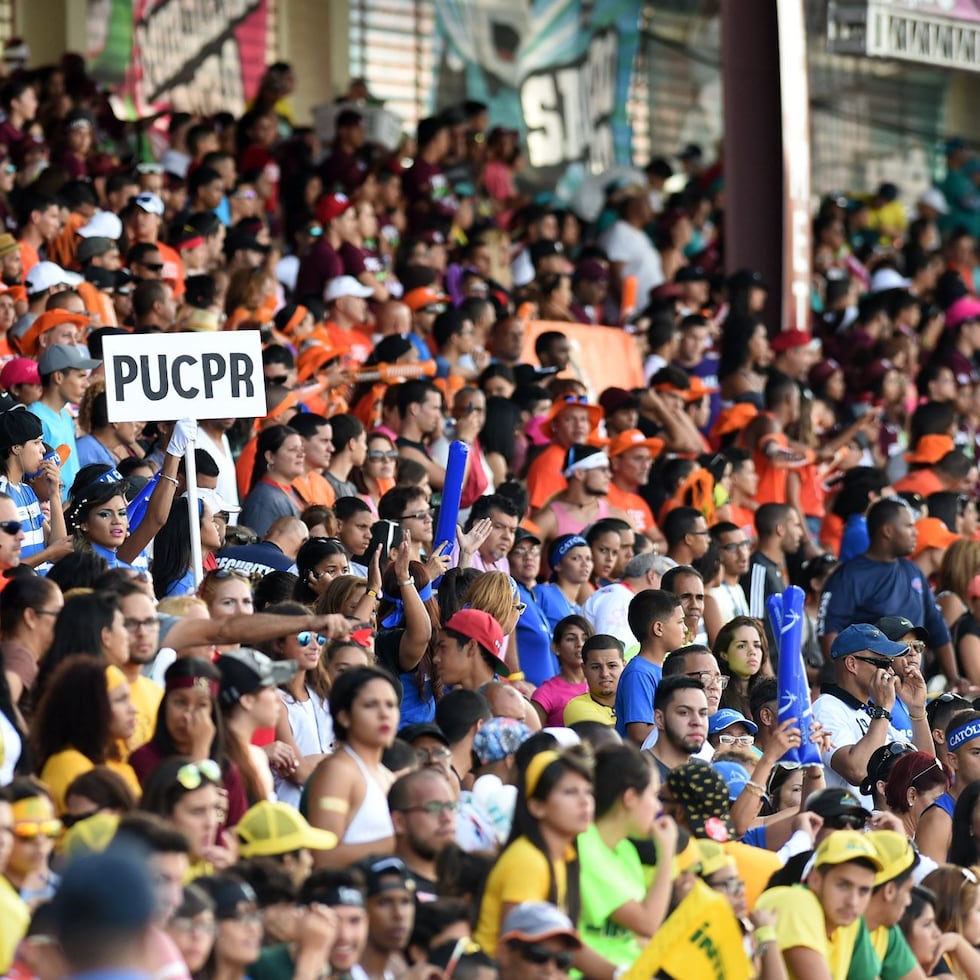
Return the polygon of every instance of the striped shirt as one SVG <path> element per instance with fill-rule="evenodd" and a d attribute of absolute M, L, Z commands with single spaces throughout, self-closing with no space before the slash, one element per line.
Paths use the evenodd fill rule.
<path fill-rule="evenodd" d="M 44 528 L 45 519 L 40 507 L 40 503 L 33 489 L 25 483 L 15 485 L 5 476 L 0 476 L 0 491 L 7 494 L 15 503 L 25 536 L 21 546 L 20 557 L 22 561 L 45 549 Z"/>

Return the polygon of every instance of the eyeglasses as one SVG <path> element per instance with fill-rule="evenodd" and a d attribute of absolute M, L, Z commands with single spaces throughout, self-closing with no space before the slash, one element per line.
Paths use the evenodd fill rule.
<path fill-rule="evenodd" d="M 315 639 L 317 646 L 322 646 L 326 642 L 326 638 L 319 634 L 315 634 L 310 631 L 303 631 L 295 635 L 296 639 L 301 647 L 306 648 L 310 646 Z"/>
<path fill-rule="evenodd" d="M 159 620 L 155 617 L 151 617 L 143 620 L 129 619 L 124 619 L 124 627 L 129 632 L 137 632 L 141 630 L 150 631 L 158 629 L 160 625 Z"/>
<path fill-rule="evenodd" d="M 519 954 L 526 962 L 539 966 L 543 966 L 552 961 L 559 971 L 566 972 L 570 969 L 573 961 L 573 955 L 567 951 L 556 951 L 540 945 L 517 943 L 515 945 Z"/>
<path fill-rule="evenodd" d="M 750 747 L 754 745 L 754 737 L 750 734 L 736 736 L 725 734 L 719 734 L 719 741 L 721 745 L 736 745 L 742 747 Z"/>
<path fill-rule="evenodd" d="M 41 821 L 34 821 L 26 820 L 15 823 L 13 830 L 14 835 L 19 839 L 29 841 L 36 840 L 40 835 L 53 840 L 58 838 L 62 831 L 63 825 L 61 820 L 55 819 Z"/>
<path fill-rule="evenodd" d="M 179 768 L 176 775 L 176 780 L 181 787 L 188 791 L 193 791 L 199 788 L 205 780 L 214 783 L 221 782 L 221 768 L 214 760 L 206 759 L 198 763 L 187 763 Z"/>
<path fill-rule="evenodd" d="M 696 671 L 685 673 L 687 677 L 697 678 L 704 688 L 712 687 L 716 687 L 723 691 L 727 688 L 729 680 L 729 676 L 714 672 L 706 671 Z"/>
<path fill-rule="evenodd" d="M 398 451 L 394 450 L 385 451 L 379 450 L 371 450 L 367 452 L 365 459 L 370 462 L 378 462 L 387 460 L 396 461 L 399 457 Z"/>
<path fill-rule="evenodd" d="M 741 542 L 731 542 L 721 546 L 721 550 L 726 552 L 733 553 L 743 550 L 747 551 L 751 551 L 751 542 L 747 541 Z"/>
<path fill-rule="evenodd" d="M 430 750 L 422 748 L 416 749 L 415 754 L 416 760 L 423 765 L 437 761 L 444 761 L 451 758 L 451 751 L 445 747 Z"/>
<path fill-rule="evenodd" d="M 541 546 L 533 546 L 526 548 L 514 548 L 510 555 L 518 559 L 523 559 L 531 557 L 538 557 L 541 553 Z"/>
<path fill-rule="evenodd" d="M 745 882 L 740 878 L 734 877 L 717 881 L 708 880 L 707 883 L 712 889 L 733 896 L 737 895 L 745 891 Z"/>
<path fill-rule="evenodd" d="M 688 532 L 689 534 L 697 536 L 710 536 L 711 531 L 706 529 L 704 530 L 697 530 Z"/>
<path fill-rule="evenodd" d="M 0 530 L 9 535 L 13 536 L 22 531 L 22 525 L 20 521 L 14 520 L 0 522 Z"/>
<path fill-rule="evenodd" d="M 456 801 L 430 801 L 423 804 L 403 808 L 401 812 L 423 812 L 429 815 L 440 815 L 444 813 L 450 813 L 458 811 L 460 804 Z"/>
<path fill-rule="evenodd" d="M 35 611 L 36 615 L 40 615 L 49 616 L 56 618 L 60 615 L 60 610 L 49 610 L 39 609 Z"/>
<path fill-rule="evenodd" d="M 855 656 L 856 660 L 872 665 L 877 669 L 886 670 L 890 670 L 894 667 L 892 660 L 883 658 L 878 658 Z"/>
<path fill-rule="evenodd" d="M 522 615 L 525 611 L 527 607 L 527 604 L 523 602 L 518 602 L 513 605 L 513 609 L 518 612 L 519 615 Z"/>
<path fill-rule="evenodd" d="M 169 926 L 173 931 L 186 934 L 196 933 L 199 935 L 212 937 L 217 934 L 217 924 L 212 921 L 202 921 L 191 918 L 176 917 L 170 920 Z"/>
<path fill-rule="evenodd" d="M 862 815 L 854 813 L 843 813 L 824 818 L 824 825 L 830 829 L 839 830 L 843 829 L 862 830 L 866 825 L 867 818 Z"/>
<path fill-rule="evenodd" d="M 426 522 L 432 520 L 432 515 L 430 511 L 426 510 L 427 511 L 422 511 L 412 514 L 402 516 L 400 520 L 404 521 L 409 520 L 416 520 Z"/>

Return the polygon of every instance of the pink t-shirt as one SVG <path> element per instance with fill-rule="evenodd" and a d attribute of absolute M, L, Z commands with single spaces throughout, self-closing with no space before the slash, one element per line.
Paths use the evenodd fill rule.
<path fill-rule="evenodd" d="M 550 679 L 536 689 L 531 699 L 546 710 L 546 727 L 564 727 L 564 708 L 571 699 L 587 692 L 588 688 L 586 682 L 576 683 L 570 683 L 559 675 Z"/>

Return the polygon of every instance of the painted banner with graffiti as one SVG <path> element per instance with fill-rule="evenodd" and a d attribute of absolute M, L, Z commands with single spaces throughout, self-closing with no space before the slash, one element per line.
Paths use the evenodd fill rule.
<path fill-rule="evenodd" d="M 207 114 L 223 110 L 241 114 L 248 98 L 254 95 L 266 64 L 267 0 L 86 0 L 89 74 L 113 91 L 116 113 L 133 119 L 172 109 Z"/>
<path fill-rule="evenodd" d="M 436 0 L 437 52 L 436 100 L 440 104 L 470 99 L 487 103 L 492 124 L 520 129 L 526 146 L 528 163 L 541 175 L 556 179 L 571 171 L 599 173 L 617 164 L 629 164 L 631 135 L 626 107 L 634 71 L 641 0 Z"/>

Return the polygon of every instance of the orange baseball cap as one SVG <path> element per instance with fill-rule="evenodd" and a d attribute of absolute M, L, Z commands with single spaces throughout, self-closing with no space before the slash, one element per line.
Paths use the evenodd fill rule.
<path fill-rule="evenodd" d="M 917 541 L 913 554 L 913 558 L 928 548 L 936 548 L 945 549 L 955 541 L 960 540 L 960 535 L 953 532 L 938 518 L 932 517 L 927 517 L 916 521 Z"/>
<path fill-rule="evenodd" d="M 431 305 L 437 305 L 444 306 L 450 303 L 450 297 L 431 287 L 418 287 L 405 294 L 402 301 L 414 312 Z"/>
<path fill-rule="evenodd" d="M 695 376 L 691 376 L 689 389 L 685 392 L 685 399 L 689 403 L 701 400 L 705 396 L 717 393 L 719 390 L 718 386 L 710 387 L 704 384 L 702 378 Z"/>
<path fill-rule="evenodd" d="M 714 440 L 720 440 L 721 437 L 742 429 L 759 414 L 759 409 L 753 404 L 749 402 L 742 402 L 729 406 L 720 412 L 710 432 L 710 437 Z"/>
<path fill-rule="evenodd" d="M 921 436 L 913 451 L 905 453 L 905 460 L 911 463 L 934 464 L 955 449 L 953 438 L 944 434 L 930 434 Z"/>
<path fill-rule="evenodd" d="M 610 441 L 607 451 L 608 457 L 614 457 L 639 446 L 644 446 L 650 449 L 655 458 L 663 449 L 665 444 L 662 439 L 655 437 L 646 437 L 640 429 L 631 429 L 621 432 Z"/>

